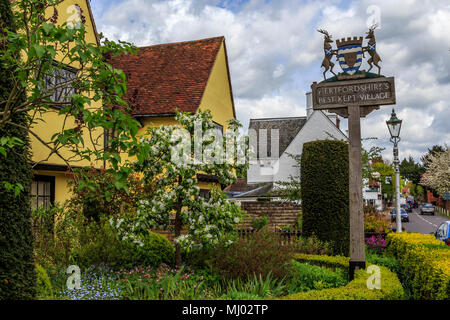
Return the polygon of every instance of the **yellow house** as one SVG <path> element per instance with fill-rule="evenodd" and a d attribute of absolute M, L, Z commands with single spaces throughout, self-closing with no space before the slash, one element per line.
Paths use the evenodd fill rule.
<path fill-rule="evenodd" d="M 46 147 L 33 136 L 30 135 L 32 154 L 32 160 L 34 164 L 34 179 L 31 192 L 33 206 L 41 205 L 47 208 L 55 202 L 63 202 L 70 197 L 69 190 L 67 183 L 71 178 L 71 174 L 67 173 L 68 164 L 62 159 L 53 153 L 49 158 L 50 150 Z M 99 40 L 89 1 L 90 0 L 66 0 L 58 5 L 56 8 L 58 12 L 58 25 L 67 22 L 75 22 L 80 21 L 84 22 L 86 31 L 86 41 L 89 43 L 99 44 Z M 54 133 L 61 132 L 64 121 L 64 116 L 58 115 L 59 108 L 56 106 L 39 116 L 40 120 L 31 129 L 41 138 L 45 141 L 49 141 Z M 51 81 L 60 81 L 77 75 L 77 65 L 67 65 L 59 74 L 54 76 Z M 91 164 L 87 160 L 78 162 L 71 162 L 70 166 L 90 166 L 101 167 L 100 163 Z M 65 91 L 56 93 L 54 99 L 67 99 L 71 96 L 70 88 Z M 65 129 L 76 127 L 74 119 L 66 119 Z M 93 145 L 86 131 L 83 136 L 88 148 L 92 148 Z M 70 158 L 70 151 L 63 149 L 59 151 L 64 158 Z M 97 102 L 92 101 L 92 107 L 101 107 L 101 102 Z M 103 139 L 99 139 L 96 147 L 103 148 Z M 61 59 L 61 52 L 59 52 L 55 59 L 64 63 Z M 53 13 L 53 10 L 47 13 L 50 17 Z M 96 132 L 95 137 L 103 133 L 101 132 Z"/>
<path fill-rule="evenodd" d="M 175 124 L 175 110 L 194 112 L 209 109 L 217 126 L 223 130 L 227 130 L 227 121 L 235 117 L 235 112 L 224 36 L 200 40 L 157 45 L 139 48 L 137 56 L 127 55 L 113 58 L 110 62 L 116 68 L 124 70 L 127 76 L 128 84 L 126 99 L 132 108 L 132 116 L 143 124 L 139 134 L 143 134 L 149 125 Z M 71 197 L 68 183 L 73 177 L 68 171 L 68 164 L 62 159 L 54 154 L 49 157 L 49 149 L 30 135 L 34 168 L 34 178 L 31 193 L 34 206 L 41 205 L 47 208 L 55 202 L 62 203 Z M 59 16 L 57 23 L 80 20 L 85 24 L 87 42 L 99 45 L 99 39 L 92 13 L 89 0 L 66 0 L 57 6 Z M 41 120 L 32 129 L 45 141 L 49 141 L 55 132 L 60 132 L 64 122 L 64 116 L 58 115 L 59 110 L 56 106 L 41 116 Z M 199 174 L 201 192 L 206 195 L 211 183 L 218 181 L 215 177 Z M 59 75 L 62 81 L 77 74 L 77 65 L 68 65 Z M 90 163 L 86 160 L 77 162 L 70 162 L 71 166 L 100 168 L 104 163 Z M 88 134 L 84 132 L 84 140 L 88 148 L 94 147 Z M 66 129 L 76 127 L 74 119 L 68 119 L 65 124 Z M 60 151 L 64 158 L 70 158 L 70 152 L 64 149 Z M 104 145 L 104 139 L 98 139 L 97 148 L 102 149 Z M 62 98 L 71 96 L 70 90 L 60 95 Z M 101 107 L 101 102 L 93 102 L 92 107 Z M 104 132 L 96 132 L 97 137 Z"/>
<path fill-rule="evenodd" d="M 194 113 L 200 110 L 210 110 L 212 117 L 218 128 L 224 132 L 227 128 L 227 122 L 231 119 L 236 117 L 225 42 L 224 36 L 199 40 L 156 45 L 138 48 L 137 55 L 123 55 L 119 57 L 113 57 L 110 62 L 115 68 L 123 70 L 127 78 L 127 92 L 125 100 L 129 103 L 133 117 L 141 122 L 142 128 L 138 134 L 143 136 L 148 126 L 170 125 L 176 124 L 175 115 L 175 110 Z M 207 196 L 211 184 L 218 182 L 215 177 L 202 174 L 198 174 L 199 186 L 201 190 L 201 195 Z"/>

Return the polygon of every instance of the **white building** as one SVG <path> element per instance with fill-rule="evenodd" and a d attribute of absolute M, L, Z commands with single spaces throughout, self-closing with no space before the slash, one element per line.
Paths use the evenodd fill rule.
<path fill-rule="evenodd" d="M 303 144 L 311 141 L 327 139 L 347 140 L 346 136 L 339 128 L 339 118 L 333 114 L 327 114 L 321 111 L 312 110 L 311 95 L 307 93 L 307 116 L 299 117 L 255 119 L 250 119 L 249 128 L 249 135 L 255 135 L 257 139 L 257 156 L 255 160 L 251 162 L 247 174 L 247 184 L 271 183 L 275 185 L 279 181 L 290 181 L 290 176 L 298 177 L 300 173 L 300 169 L 295 160 L 290 155 L 296 157 L 300 157 L 302 152 Z"/>
<path fill-rule="evenodd" d="M 365 178 L 364 180 L 363 178 L 363 201 L 364 201 L 366 205 L 370 205 L 374 206 L 379 210 L 383 210 L 382 195 L 381 184 L 375 181 L 371 181 L 369 184 L 369 179 Z"/>

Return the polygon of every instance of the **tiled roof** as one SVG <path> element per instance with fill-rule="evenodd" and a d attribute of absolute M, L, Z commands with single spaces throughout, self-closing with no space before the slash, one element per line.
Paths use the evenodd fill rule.
<path fill-rule="evenodd" d="M 279 130 L 279 155 L 272 155 L 275 156 L 281 156 L 292 141 L 296 137 L 298 133 L 301 129 L 306 123 L 308 117 L 289 117 L 287 118 L 277 118 L 255 119 L 250 119 L 249 129 L 253 129 L 257 132 L 258 146 L 259 147 L 259 130 L 263 129 L 267 129 L 267 153 L 270 157 L 271 149 L 271 129 Z M 258 147 L 257 154 L 257 158 L 259 158 L 259 149 Z"/>
<path fill-rule="evenodd" d="M 241 195 L 244 197 L 248 196 L 251 197 L 260 195 L 268 192 L 272 188 L 272 183 L 268 183 L 248 184 L 246 179 L 237 179 L 232 185 L 228 186 L 224 189 L 224 192 L 231 197 L 240 197 Z"/>
<path fill-rule="evenodd" d="M 123 70 L 127 77 L 127 93 L 124 99 L 129 103 L 134 116 L 145 116 L 174 114 L 176 109 L 186 112 L 196 112 L 199 106 L 218 52 L 225 37 L 216 37 L 200 40 L 156 45 L 138 48 L 137 55 L 125 55 L 110 58 L 110 63 L 116 68 Z"/>
<path fill-rule="evenodd" d="M 257 188 L 261 186 L 261 184 L 248 184 L 246 179 L 238 179 L 231 185 L 227 186 L 224 190 L 224 191 L 237 192 L 246 192 Z"/>

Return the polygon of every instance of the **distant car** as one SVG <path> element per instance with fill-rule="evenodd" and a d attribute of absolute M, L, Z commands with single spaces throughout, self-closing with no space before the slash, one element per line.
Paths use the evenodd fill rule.
<path fill-rule="evenodd" d="M 420 213 L 421 215 L 426 214 L 424 213 L 434 215 L 434 206 L 430 203 L 425 203 L 421 205 Z"/>
<path fill-rule="evenodd" d="M 405 209 L 401 208 L 400 210 L 401 216 L 401 221 L 404 222 L 409 222 L 409 216 Z M 394 222 L 396 221 L 396 209 L 395 207 L 391 213 L 391 221 Z"/>
<path fill-rule="evenodd" d="M 412 211 L 412 206 L 408 203 L 404 204 L 402 204 L 401 207 L 402 208 L 406 210 L 406 212 L 411 213 Z"/>
<path fill-rule="evenodd" d="M 450 245 L 450 221 L 445 221 L 440 225 L 434 234 L 437 239 L 440 240 L 444 241 L 449 247 Z"/>

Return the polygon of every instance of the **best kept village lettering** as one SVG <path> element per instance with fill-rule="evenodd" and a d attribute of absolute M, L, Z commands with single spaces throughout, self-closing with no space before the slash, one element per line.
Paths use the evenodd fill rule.
<path fill-rule="evenodd" d="M 351 81 L 331 82 L 323 82 L 318 85 L 313 85 L 315 104 L 315 108 L 324 109 L 331 107 L 335 108 L 341 106 L 345 107 L 349 105 L 356 104 L 360 106 L 367 106 L 378 105 L 382 103 L 390 103 L 391 101 L 395 101 L 395 97 L 393 80 L 390 78 L 381 77 L 381 78 L 372 79 L 368 84 L 366 78 L 365 82 L 355 80 Z"/>

